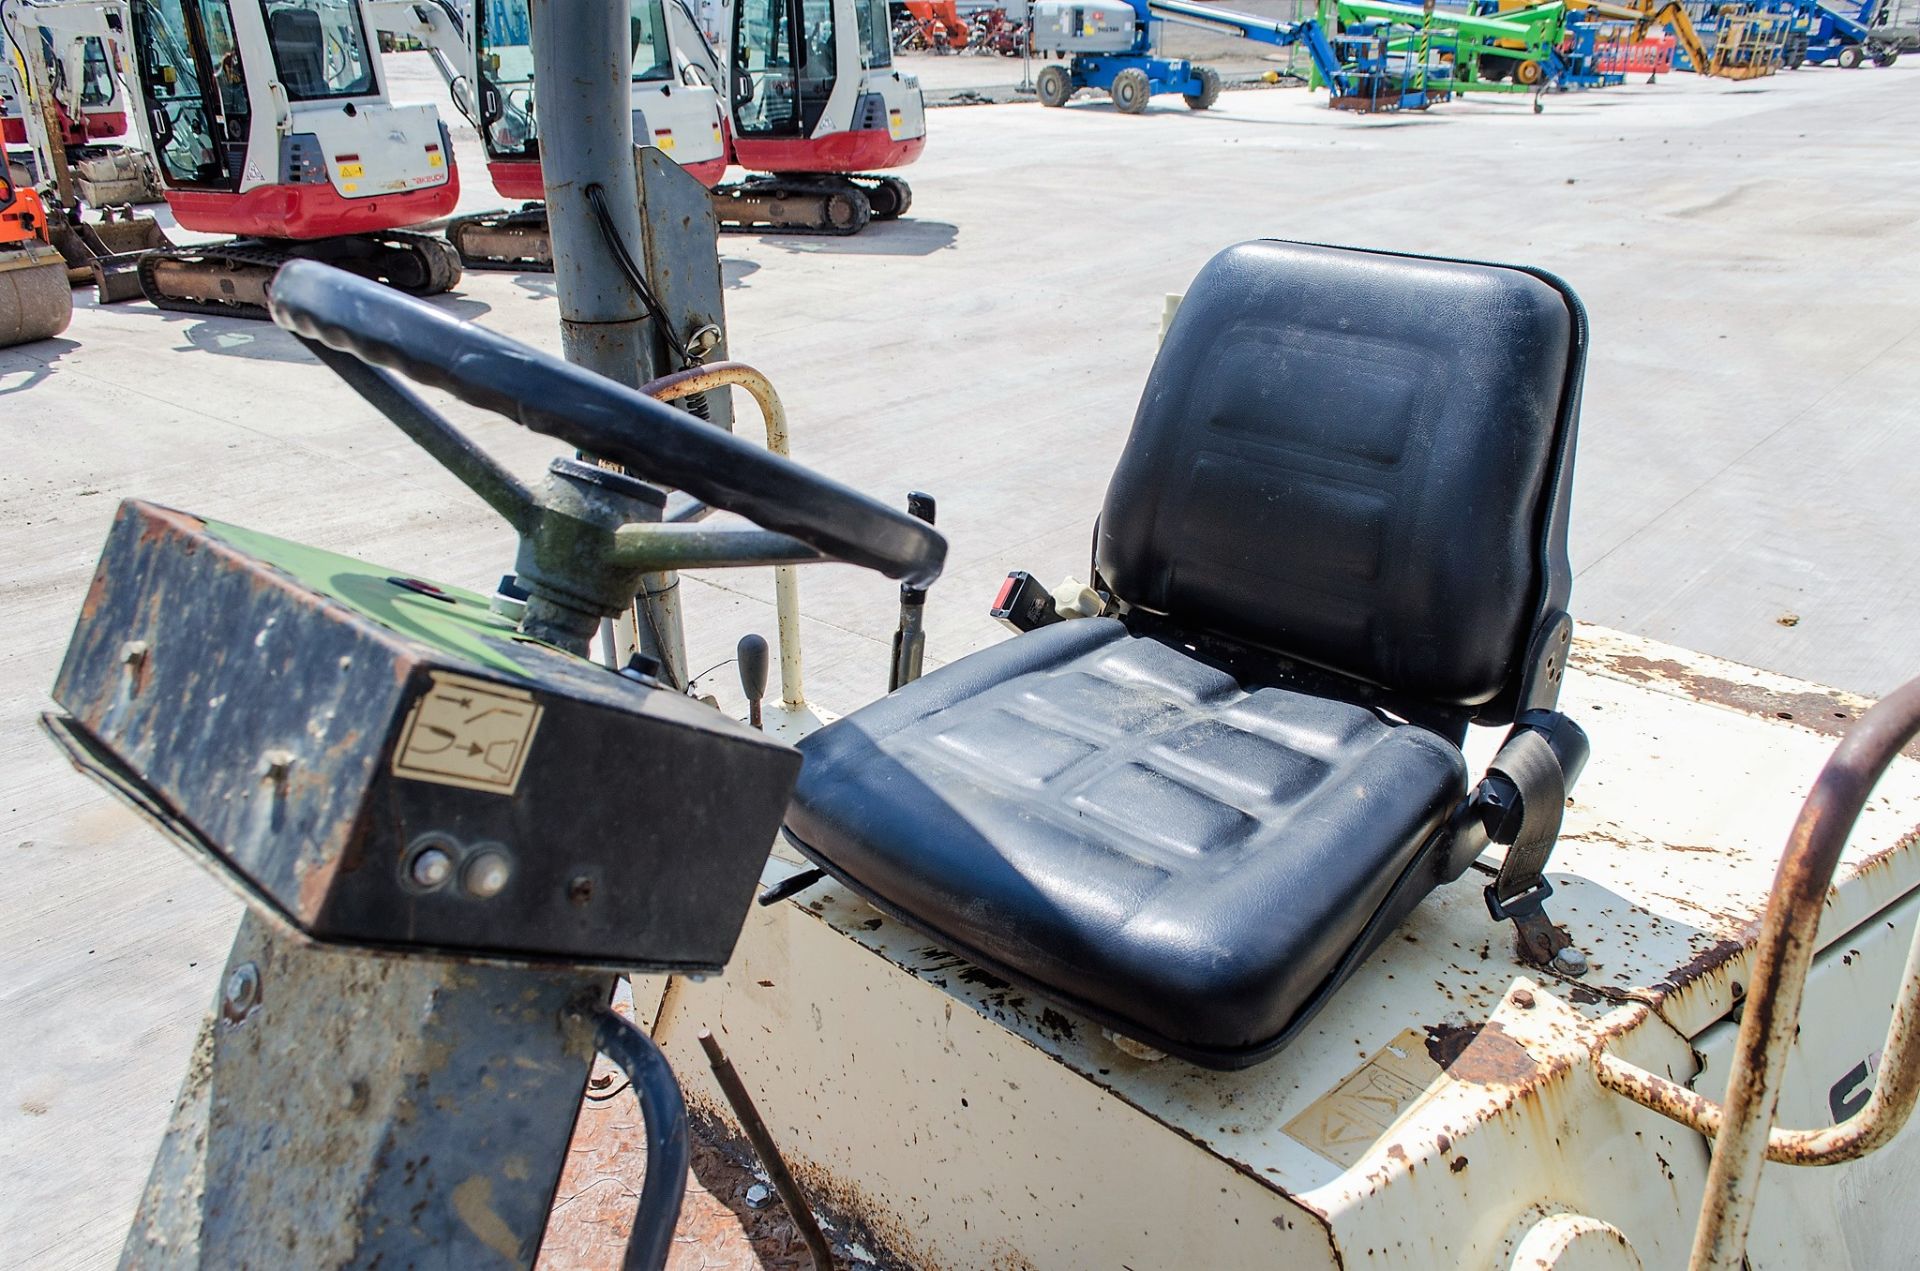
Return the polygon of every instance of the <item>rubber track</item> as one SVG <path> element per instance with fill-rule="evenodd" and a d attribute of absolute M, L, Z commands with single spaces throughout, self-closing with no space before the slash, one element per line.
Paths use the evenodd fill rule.
<path fill-rule="evenodd" d="M 324 253 L 314 250 L 302 251 L 297 243 L 290 249 L 235 243 L 154 250 L 141 256 L 137 271 L 144 296 L 156 307 L 167 311 L 258 320 L 271 320 L 266 307 L 248 303 L 209 301 L 163 294 L 157 283 L 158 265 L 169 260 L 184 262 L 219 261 L 277 269 L 288 261 L 308 257 L 325 259 Z M 356 236 L 412 253 L 427 263 L 428 285 L 421 289 L 395 288 L 414 295 L 427 296 L 444 293 L 458 282 L 461 275 L 458 256 L 444 239 L 416 232 L 395 230 Z"/>
<path fill-rule="evenodd" d="M 746 224 L 721 223 L 718 227 L 721 233 L 824 237 L 848 237 L 856 235 L 873 222 L 894 219 L 875 215 L 861 225 L 848 229 L 837 229 L 825 226 L 774 226 L 761 222 Z M 829 195 L 839 191 L 838 183 L 830 180 L 817 183 L 767 181 L 763 183 L 748 183 L 745 187 L 759 194 L 780 194 L 800 197 Z M 881 178 L 861 175 L 842 179 L 868 196 L 879 187 Z M 719 208 L 720 200 L 716 199 L 716 218 L 720 215 Z"/>
<path fill-rule="evenodd" d="M 159 265 L 168 260 L 189 263 L 216 261 L 267 266 L 275 269 L 295 257 L 290 253 L 273 249 L 246 246 L 214 244 L 200 248 L 159 249 L 143 254 L 138 263 L 138 276 L 143 293 L 148 301 L 163 310 L 203 315 L 268 320 L 270 316 L 265 307 L 248 303 L 207 301 L 191 298 L 165 295 L 159 288 L 157 274 Z"/>

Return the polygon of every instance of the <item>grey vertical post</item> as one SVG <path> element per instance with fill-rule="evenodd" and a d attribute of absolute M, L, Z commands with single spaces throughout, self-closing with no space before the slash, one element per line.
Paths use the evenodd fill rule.
<path fill-rule="evenodd" d="M 633 261 L 645 260 L 632 122 L 630 6 L 605 0 L 532 0 L 530 8 L 536 115 L 565 357 L 625 385 L 637 386 L 672 368 L 656 362 L 656 341 L 642 303 L 622 271 L 587 193 L 596 184 L 604 193 L 602 203 Z M 660 662 L 668 684 L 684 687 L 687 672 L 676 575 L 649 575 L 638 603 L 643 620 L 638 624 L 640 647 Z"/>
<path fill-rule="evenodd" d="M 631 111 L 629 6 L 600 0 L 531 0 L 535 109 L 566 358 L 627 386 L 639 386 L 666 368 L 656 366 L 644 306 L 625 278 L 588 201 L 587 187 L 597 184 L 605 191 L 605 206 L 634 259 L 641 259 L 642 228 L 637 204 Z"/>

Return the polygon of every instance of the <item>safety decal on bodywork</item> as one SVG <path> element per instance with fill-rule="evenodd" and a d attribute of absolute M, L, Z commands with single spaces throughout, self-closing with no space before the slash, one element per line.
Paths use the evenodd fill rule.
<path fill-rule="evenodd" d="M 1430 1057 L 1424 1032 L 1406 1029 L 1285 1126 L 1284 1133 L 1345 1168 L 1351 1168 L 1416 1103 L 1442 1073 L 1441 1066 Z"/>
<path fill-rule="evenodd" d="M 503 794 L 515 791 L 543 711 L 529 692 L 457 674 L 434 671 L 431 686 L 414 703 L 405 721 L 392 765 L 395 777 Z"/>

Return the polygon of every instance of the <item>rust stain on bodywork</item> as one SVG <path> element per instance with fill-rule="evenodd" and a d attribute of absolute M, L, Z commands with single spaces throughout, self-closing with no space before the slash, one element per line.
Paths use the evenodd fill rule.
<path fill-rule="evenodd" d="M 1541 1066 L 1521 1043 L 1505 1032 L 1497 1021 L 1483 1025 L 1435 1025 L 1427 1027 L 1429 1056 L 1453 1079 L 1474 1084 L 1519 1086 L 1543 1074 Z"/>
<path fill-rule="evenodd" d="M 1791 722 L 1825 736 L 1839 737 L 1873 704 L 1871 699 L 1835 689 L 1787 691 L 1712 674 L 1674 659 L 1593 650 L 1589 645 L 1576 645 L 1573 661 L 1585 669 L 1637 683 L 1672 686 L 1693 699 L 1723 706 L 1752 716 Z M 1902 753 L 1920 759 L 1920 742 L 1909 744 Z"/>

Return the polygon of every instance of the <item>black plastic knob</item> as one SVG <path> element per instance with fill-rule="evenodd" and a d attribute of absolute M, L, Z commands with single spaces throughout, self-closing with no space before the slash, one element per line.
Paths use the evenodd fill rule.
<path fill-rule="evenodd" d="M 743 691 L 749 702 L 751 722 L 756 726 L 760 724 L 761 703 L 764 698 L 769 678 L 770 655 L 768 642 L 757 633 L 749 633 L 739 640 L 736 652 L 738 670 Z"/>

